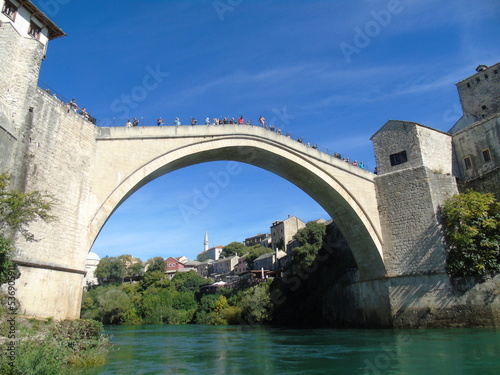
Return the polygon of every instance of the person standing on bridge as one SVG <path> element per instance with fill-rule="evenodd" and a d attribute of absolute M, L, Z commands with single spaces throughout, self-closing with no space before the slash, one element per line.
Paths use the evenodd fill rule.
<path fill-rule="evenodd" d="M 243 115 L 242 117 L 241 115 L 237 122 L 239 124 L 244 124 L 245 122 Z"/>
<path fill-rule="evenodd" d="M 157 126 L 160 126 L 164 124 L 164 121 L 161 117 L 157 119 Z"/>
<path fill-rule="evenodd" d="M 137 126 L 139 125 L 139 121 L 138 119 L 134 117 L 133 121 L 132 125 L 133 123 L 133 126 Z"/>
<path fill-rule="evenodd" d="M 265 118 L 261 115 L 260 114 L 259 121 L 260 125 L 264 128 L 265 128 Z"/>

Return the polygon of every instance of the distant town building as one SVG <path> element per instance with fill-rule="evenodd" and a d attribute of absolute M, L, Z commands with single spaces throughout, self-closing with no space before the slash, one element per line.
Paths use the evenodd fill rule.
<path fill-rule="evenodd" d="M 262 255 L 254 260 L 254 265 L 253 270 L 260 270 L 262 269 L 266 271 L 276 270 L 285 265 L 281 261 L 282 259 L 286 261 L 287 255 L 283 250 L 279 250 L 267 253 Z"/>
<path fill-rule="evenodd" d="M 289 216 L 288 218 L 282 221 L 277 221 L 272 224 L 271 228 L 272 250 L 285 250 L 287 244 L 291 241 L 298 230 L 305 227 L 306 225 L 303 221 L 294 216 Z"/>
<path fill-rule="evenodd" d="M 242 274 L 250 270 L 247 262 L 246 260 L 246 256 L 247 254 L 244 255 L 238 258 L 238 262 L 235 269 L 236 274 Z"/>
<path fill-rule="evenodd" d="M 201 252 L 203 253 L 198 254 L 198 258 L 206 256 L 209 258 L 207 259 L 218 260 L 220 256 L 220 255 L 223 250 L 224 247 L 222 246 L 216 246 L 211 248 L 206 251 Z"/>
<path fill-rule="evenodd" d="M 183 263 L 177 258 L 170 257 L 165 260 L 166 265 L 166 269 L 165 273 L 172 279 L 175 274 L 175 273 L 184 268 L 185 267 Z"/>
<path fill-rule="evenodd" d="M 271 246 L 271 236 L 269 233 L 263 234 L 259 233 L 258 235 L 251 237 L 245 239 L 244 242 L 245 246 L 251 247 L 252 246 L 259 245 L 266 248 L 270 248 Z"/>
<path fill-rule="evenodd" d="M 199 264 L 196 268 L 198 274 L 203 277 L 208 278 L 213 272 L 213 264 L 214 260 L 212 259 L 207 259 Z"/>
<path fill-rule="evenodd" d="M 214 277 L 219 278 L 224 277 L 232 273 L 235 269 L 235 268 L 238 263 L 239 257 L 236 255 L 231 257 L 218 259 L 212 263 Z"/>
<path fill-rule="evenodd" d="M 85 268 L 87 272 L 86 274 L 83 282 L 84 288 L 98 284 L 98 280 L 95 276 L 95 271 L 100 261 L 100 257 L 95 253 L 93 252 L 89 252 L 88 256 L 87 256 Z"/>

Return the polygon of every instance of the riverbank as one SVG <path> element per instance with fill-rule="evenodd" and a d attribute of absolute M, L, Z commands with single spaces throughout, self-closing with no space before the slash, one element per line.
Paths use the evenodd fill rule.
<path fill-rule="evenodd" d="M 102 323 L 93 320 L 55 321 L 51 319 L 41 320 L 15 315 L 3 315 L 0 319 L 0 374 L 7 375 L 30 375 L 49 374 L 53 375 L 74 373 L 80 369 L 102 366 L 105 362 L 111 345 L 107 336 L 105 335 Z"/>

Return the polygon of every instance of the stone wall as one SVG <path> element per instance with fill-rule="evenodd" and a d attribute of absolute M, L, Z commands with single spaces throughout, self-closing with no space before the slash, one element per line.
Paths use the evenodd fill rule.
<path fill-rule="evenodd" d="M 32 38 L 21 37 L 11 23 L 6 22 L 0 25 L 0 61 L 0 91 L 0 100 L 10 113 L 16 129 L 22 132 L 22 128 L 26 112 L 30 105 L 30 100 L 38 81 L 40 65 L 44 57 L 44 46 L 38 41 Z"/>
<path fill-rule="evenodd" d="M 439 204 L 447 197 L 457 193 L 453 176 L 437 174 L 424 167 L 420 167 L 387 174 L 377 177 L 376 186 L 382 225 L 384 232 L 384 259 L 388 276 L 444 271 L 446 252 L 440 227 L 438 223 L 437 212 Z"/>
<path fill-rule="evenodd" d="M 459 172 L 460 182 L 465 183 L 475 179 L 480 179 L 495 169 L 500 168 L 500 115 L 497 115 L 476 123 L 458 132 L 453 135 L 453 145 L 455 157 Z M 488 150 L 490 160 L 486 161 L 483 154 L 483 150 Z M 471 164 L 470 168 L 466 168 L 464 160 L 467 156 Z M 478 187 L 479 182 L 473 184 Z"/>
<path fill-rule="evenodd" d="M 479 72 L 457 83 L 457 87 L 464 114 L 465 115 L 472 115 L 480 118 L 484 118 L 496 113 L 500 112 L 500 91 L 498 88 L 500 85 L 500 62 L 484 70 Z"/>
<path fill-rule="evenodd" d="M 498 200 L 500 200 L 500 167 L 474 180 L 469 181 L 464 183 L 459 183 L 459 188 L 460 192 L 464 192 L 468 189 L 472 189 L 478 192 L 487 193 L 493 193 Z"/>
<path fill-rule="evenodd" d="M 85 260 L 90 247 L 88 239 L 88 229 L 86 225 L 90 220 L 90 212 L 84 208 L 91 195 L 90 177 L 94 156 L 96 130 L 95 126 L 78 115 L 61 102 L 37 87 L 29 97 L 29 107 L 24 126 L 24 137 L 12 142 L 12 146 L 18 149 L 16 160 L 11 166 L 17 176 L 22 169 L 25 176 L 24 189 L 28 191 L 40 190 L 51 195 L 55 198 L 51 214 L 56 217 L 53 223 L 36 222 L 30 225 L 30 229 L 39 241 L 35 242 L 27 242 L 22 238 L 15 238 L 16 254 L 15 259 L 20 265 L 21 276 L 17 281 L 18 288 L 16 296 L 21 300 L 23 313 L 40 317 L 71 318 L 79 318 L 80 297 L 83 277 L 85 273 Z M 5 133 L 1 143 L 6 144 L 9 138 Z M 11 170 L 2 166 L 2 172 Z"/>

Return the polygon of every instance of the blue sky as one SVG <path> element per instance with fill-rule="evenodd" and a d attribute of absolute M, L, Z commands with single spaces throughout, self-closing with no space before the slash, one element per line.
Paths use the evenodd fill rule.
<path fill-rule="evenodd" d="M 40 76 L 41 85 L 47 85 L 61 97 L 74 98 L 104 125 L 122 126 L 128 117 L 138 117 L 143 125 L 152 125 L 157 117 L 162 116 L 168 125 L 178 116 L 185 124 L 191 118 L 244 116 L 255 123 L 261 114 L 294 138 L 301 137 L 325 150 L 363 161 L 372 169 L 375 165 L 370 137 L 389 119 L 414 121 L 447 132 L 462 114 L 455 83 L 473 74 L 479 64 L 491 65 L 500 61 L 500 3 L 496 0 L 344 0 L 207 0 L 119 1 L 33 0 L 68 35 L 50 43 Z M 92 250 L 101 256 L 131 254 L 145 260 L 154 256 L 186 256 L 193 260 L 202 249 L 204 233 L 208 231 L 211 246 L 222 245 L 268 231 L 272 222 L 294 215 L 306 221 L 328 216 L 321 207 L 292 184 L 268 172 L 246 164 L 239 164 L 228 185 L 222 189 L 196 214 L 186 217 L 180 208 L 191 203 L 197 192 L 211 182 L 212 175 L 228 168 L 228 161 L 197 165 L 173 172 L 146 185 L 121 205 L 104 227 Z"/>

